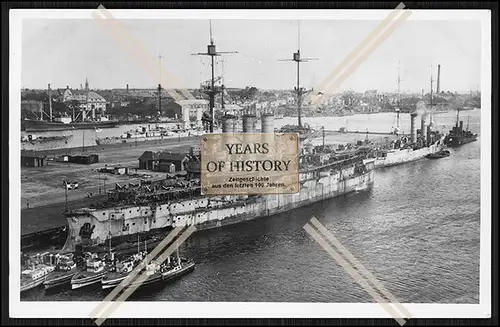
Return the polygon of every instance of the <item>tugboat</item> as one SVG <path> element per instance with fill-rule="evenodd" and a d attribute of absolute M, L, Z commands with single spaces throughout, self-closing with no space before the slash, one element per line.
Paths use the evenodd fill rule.
<path fill-rule="evenodd" d="M 467 143 L 469 143 L 477 140 L 478 135 L 470 132 L 468 126 L 466 130 L 463 129 L 463 121 L 459 121 L 459 110 L 457 110 L 457 121 L 455 126 L 449 132 L 445 140 L 445 144 L 449 147 L 458 147 Z"/>
<path fill-rule="evenodd" d="M 85 266 L 84 270 L 74 275 L 71 280 L 71 285 L 73 290 L 76 289 L 92 285 L 100 282 L 106 273 L 106 265 L 103 259 L 99 258 L 97 254 L 93 253 L 85 253 Z"/>
<path fill-rule="evenodd" d="M 436 153 L 432 153 L 425 156 L 428 158 L 431 159 L 438 159 L 450 156 L 450 151 L 448 150 L 442 150 Z"/>
<path fill-rule="evenodd" d="M 147 251 L 146 242 L 145 243 L 145 251 L 141 252 L 139 249 L 139 239 L 138 242 L 138 252 L 125 260 L 121 261 L 116 260 L 116 262 L 112 265 L 110 269 L 101 281 L 102 289 L 106 289 L 115 287 L 119 285 L 122 281 L 126 279 L 129 274 L 145 259 L 147 255 Z"/>
<path fill-rule="evenodd" d="M 135 281 L 130 284 L 130 287 L 143 287 L 149 285 L 163 283 L 179 278 L 193 271 L 195 267 L 194 261 L 179 257 L 178 248 L 177 249 L 177 256 L 169 256 L 166 261 L 160 264 L 152 263 L 147 266 L 145 271 L 148 277 L 142 282 Z M 103 288 L 113 287 L 117 286 L 123 280 L 129 275 L 127 274 L 115 280 L 115 283 L 109 283 L 105 287 L 103 282 Z"/>
<path fill-rule="evenodd" d="M 73 254 L 69 254 L 65 255 L 56 255 L 56 266 L 54 271 L 49 274 L 44 282 L 45 290 L 65 285 L 66 284 L 70 284 L 72 278 L 78 271 L 77 266 L 73 258 Z"/>

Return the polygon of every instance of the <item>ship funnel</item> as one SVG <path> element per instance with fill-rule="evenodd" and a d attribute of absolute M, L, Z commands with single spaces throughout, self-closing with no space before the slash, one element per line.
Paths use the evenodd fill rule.
<path fill-rule="evenodd" d="M 460 130 L 463 130 L 463 121 L 460 121 L 460 126 L 459 124 Z"/>
<path fill-rule="evenodd" d="M 236 117 L 232 115 L 226 114 L 225 116 L 224 114 L 222 125 L 222 132 L 225 133 L 234 133 L 235 129 L 235 119 Z"/>
<path fill-rule="evenodd" d="M 411 116 L 411 143 L 416 143 L 417 139 L 417 131 L 416 127 L 417 113 L 412 113 Z"/>
<path fill-rule="evenodd" d="M 421 117 L 421 137 L 423 141 L 427 144 L 428 142 L 428 118 L 429 114 L 427 113 L 423 113 Z"/>
<path fill-rule="evenodd" d="M 248 113 L 243 115 L 243 133 L 255 133 L 255 126 L 256 120 L 255 122 L 256 117 L 254 114 Z"/>
<path fill-rule="evenodd" d="M 274 114 L 270 113 L 262 113 L 261 118 L 261 133 L 274 133 Z"/>

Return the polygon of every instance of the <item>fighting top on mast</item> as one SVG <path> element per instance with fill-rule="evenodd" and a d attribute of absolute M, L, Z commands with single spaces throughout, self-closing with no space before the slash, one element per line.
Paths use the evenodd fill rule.
<path fill-rule="evenodd" d="M 301 58 L 300 53 L 300 21 L 297 22 L 298 43 L 297 52 L 293 53 L 293 59 L 284 59 L 278 61 L 293 61 L 297 63 L 297 84 L 294 89 L 297 96 L 298 121 L 298 128 L 302 128 L 301 114 L 302 108 L 302 96 L 307 92 L 305 88 L 300 88 L 300 62 L 307 62 L 313 60 L 318 60 L 318 58 Z"/>
<path fill-rule="evenodd" d="M 207 53 L 195 53 L 191 55 L 196 55 L 211 56 L 211 83 L 208 89 L 205 93 L 209 95 L 210 101 L 210 121 L 209 119 L 210 127 L 210 133 L 213 133 L 214 129 L 214 115 L 215 99 L 215 95 L 220 91 L 215 88 L 215 72 L 214 70 L 215 66 L 214 59 L 216 56 L 220 56 L 223 54 L 239 53 L 235 51 L 229 52 L 217 52 L 216 47 L 212 33 L 212 27 L 211 20 L 209 20 L 210 30 L 210 43 L 207 47 Z"/>

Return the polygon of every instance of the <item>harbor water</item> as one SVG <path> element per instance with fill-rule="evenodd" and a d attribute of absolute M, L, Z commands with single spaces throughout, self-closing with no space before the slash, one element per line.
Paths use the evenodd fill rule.
<path fill-rule="evenodd" d="M 195 271 L 168 285 L 136 291 L 128 300 L 137 301 L 288 302 L 374 302 L 370 295 L 355 282 L 302 227 L 314 216 L 402 303 L 479 303 L 480 189 L 480 157 L 481 135 L 477 141 L 449 151 L 452 156 L 437 160 L 421 160 L 403 165 L 377 170 L 373 187 L 369 190 L 351 194 L 278 215 L 246 222 L 220 229 L 197 232 L 180 248 L 181 255 L 192 259 L 197 263 Z M 60 290 L 46 294 L 42 287 L 22 294 L 21 301 L 102 301 L 108 293 L 98 289 Z M 390 128 L 393 116 L 365 115 L 372 121 L 365 127 L 364 116 L 356 123 L 355 116 L 326 119 L 334 129 L 345 127 L 345 120 L 349 119 L 349 131 L 359 125 L 360 130 L 375 126 L 384 129 Z M 472 132 L 480 134 L 480 110 L 460 113 L 465 127 L 470 114 L 469 128 Z M 448 131 L 457 119 L 454 113 L 438 114 L 435 124 L 444 125 Z M 285 125 L 293 122 L 293 118 L 285 118 L 275 123 Z M 312 127 L 319 118 L 305 118 Z M 389 126 L 375 123 L 376 119 L 389 121 Z M 409 127 L 409 116 L 402 115 L 403 119 Z"/>

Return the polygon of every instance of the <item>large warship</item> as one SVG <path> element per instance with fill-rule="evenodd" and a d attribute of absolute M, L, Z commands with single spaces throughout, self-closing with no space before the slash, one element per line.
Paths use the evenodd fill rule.
<path fill-rule="evenodd" d="M 364 155 L 355 149 L 348 151 L 340 151 L 324 146 L 313 146 L 302 140 L 300 146 L 300 191 L 295 194 L 289 194 L 242 196 L 202 196 L 200 192 L 200 156 L 199 147 L 192 148 L 187 176 L 173 186 L 167 186 L 166 178 L 150 182 L 145 181 L 136 185 L 116 185 L 115 189 L 108 191 L 106 202 L 85 208 L 71 210 L 65 213 L 67 218 L 68 236 L 62 252 L 74 251 L 99 246 L 105 251 L 107 240 L 115 244 L 136 238 L 138 233 L 146 238 L 158 231 L 164 231 L 180 226 L 196 226 L 197 230 L 216 228 L 257 218 L 266 217 L 352 192 L 370 188 L 374 180 L 374 159 L 365 159 Z M 270 129 L 274 127 L 274 115 L 262 115 L 262 133 L 273 133 Z M 224 128 L 223 132 L 233 132 Z"/>
<path fill-rule="evenodd" d="M 299 167 L 300 183 L 299 192 L 295 194 L 219 196 L 202 196 L 200 190 L 200 173 L 201 155 L 199 146 L 191 148 L 186 176 L 181 178 L 173 185 L 164 179 L 153 181 L 145 181 L 138 184 L 118 185 L 107 193 L 107 201 L 101 204 L 69 211 L 65 213 L 67 218 L 68 234 L 63 251 L 71 251 L 95 249 L 99 247 L 105 250 L 107 241 L 120 247 L 124 243 L 137 239 L 137 235 L 142 235 L 146 244 L 148 238 L 157 239 L 148 244 L 158 242 L 162 238 L 157 235 L 178 226 L 196 226 L 197 230 L 216 228 L 258 218 L 266 217 L 352 192 L 370 188 L 374 181 L 374 158 L 366 158 L 365 154 L 356 149 L 346 151 L 323 145 L 314 147 L 311 143 L 316 134 L 307 128 L 307 132 L 301 135 L 299 145 Z M 214 98 L 219 91 L 214 84 L 214 71 L 212 65 L 212 83 L 207 92 L 210 97 L 210 112 L 206 114 L 210 132 L 213 133 L 214 123 Z M 275 133 L 274 113 L 266 111 L 260 113 L 260 133 Z M 257 115 L 248 113 L 242 116 L 243 133 L 255 133 L 258 124 Z M 237 133 L 238 117 L 231 115 L 225 115 L 222 122 L 222 133 Z M 297 68 L 297 79 L 298 129 L 304 129 L 301 123 L 301 98 L 305 91 L 299 84 Z M 213 57 L 219 56 L 212 38 L 205 55 Z M 300 58 L 299 50 L 294 55 L 292 60 L 298 64 L 306 60 Z"/>

